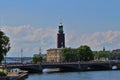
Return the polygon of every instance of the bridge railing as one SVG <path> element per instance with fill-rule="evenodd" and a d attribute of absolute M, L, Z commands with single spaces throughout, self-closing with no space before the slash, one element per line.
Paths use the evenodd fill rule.
<path fill-rule="evenodd" d="M 45 62 L 40 64 L 45 64 L 43 65 L 48 64 L 79 64 L 77 63 L 84 64 L 91 64 L 96 63 L 94 64 L 101 63 L 120 63 L 120 60 L 109 60 L 105 61 L 83 61 L 71 62 Z"/>
<path fill-rule="evenodd" d="M 120 65 L 120 60 L 108 60 L 106 61 L 83 61 L 69 62 L 45 62 L 39 63 L 41 62 L 37 63 L 8 63 L 5 65 L 10 67 L 11 66 L 24 66 L 37 65 L 49 65 L 53 64 L 51 65 L 58 64 L 93 64 L 106 63 L 119 63 Z M 0 67 L 2 67 L 6 64 L 1 64 Z"/>

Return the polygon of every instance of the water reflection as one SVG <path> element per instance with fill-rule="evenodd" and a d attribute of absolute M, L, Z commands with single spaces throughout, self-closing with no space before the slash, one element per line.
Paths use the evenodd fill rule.
<path fill-rule="evenodd" d="M 56 73 L 60 72 L 60 69 L 58 68 L 46 68 L 48 69 L 43 69 L 43 73 Z"/>

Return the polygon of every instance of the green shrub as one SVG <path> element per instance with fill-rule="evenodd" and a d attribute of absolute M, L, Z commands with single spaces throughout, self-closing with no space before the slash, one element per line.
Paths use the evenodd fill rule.
<path fill-rule="evenodd" d="M 8 71 L 4 69 L 0 69 L 0 76 L 2 77 L 3 76 L 7 76 L 8 72 Z"/>

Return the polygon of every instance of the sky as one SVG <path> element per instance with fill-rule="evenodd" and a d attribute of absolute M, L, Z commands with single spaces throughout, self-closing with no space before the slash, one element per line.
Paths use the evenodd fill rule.
<path fill-rule="evenodd" d="M 120 0 L 0 0 L 0 28 L 10 39 L 11 46 L 11 50 L 8 52 L 7 56 L 20 57 L 21 55 L 21 49 L 23 49 L 23 56 L 27 57 L 28 56 L 33 56 L 33 54 L 38 54 L 39 52 L 39 48 L 41 48 L 43 53 L 45 54 L 47 49 L 52 48 L 56 48 L 57 44 L 57 36 L 59 23 L 62 22 L 63 24 L 64 31 L 66 40 L 66 47 L 69 47 L 76 48 L 82 45 L 88 45 L 93 50 L 102 50 L 104 46 L 107 50 L 113 51 L 111 50 L 115 49 L 119 49 L 120 47 L 120 4 Z"/>

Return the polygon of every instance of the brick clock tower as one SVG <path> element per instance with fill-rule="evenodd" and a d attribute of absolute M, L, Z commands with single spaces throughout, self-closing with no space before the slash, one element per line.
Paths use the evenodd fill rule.
<path fill-rule="evenodd" d="M 63 26 L 62 23 L 60 23 L 58 32 L 57 37 L 57 48 L 65 48 L 65 35 L 63 30 Z"/>

